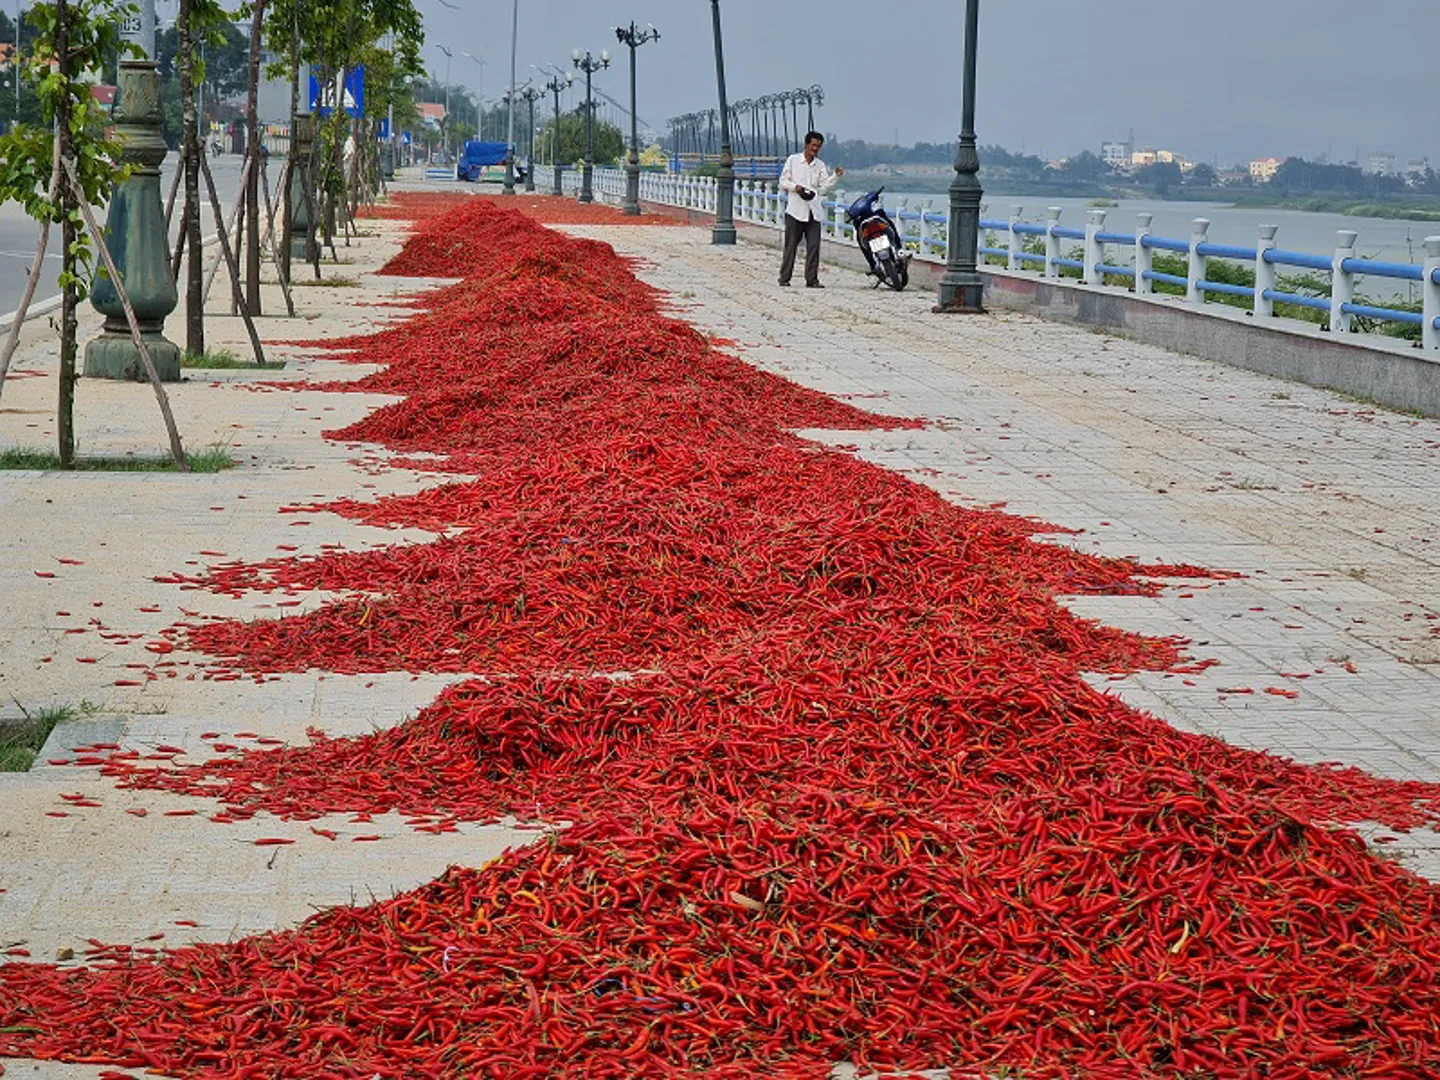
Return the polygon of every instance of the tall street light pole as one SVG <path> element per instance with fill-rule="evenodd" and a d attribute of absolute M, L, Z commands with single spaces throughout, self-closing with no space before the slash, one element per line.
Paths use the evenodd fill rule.
<path fill-rule="evenodd" d="M 464 51 L 462 51 L 461 55 L 474 61 L 480 67 L 480 80 L 478 86 L 477 93 L 480 97 L 484 95 L 484 76 L 487 65 L 487 61 L 482 58 Z"/>
<path fill-rule="evenodd" d="M 503 194 L 515 195 L 515 170 L 514 165 L 515 143 L 514 139 L 516 86 L 516 58 L 518 38 L 518 0 L 512 0 L 512 28 L 510 78 L 508 96 L 508 116 L 506 164 Z"/>
<path fill-rule="evenodd" d="M 610 56 L 607 50 L 603 50 L 598 60 L 587 51 L 583 53 L 577 48 L 572 53 L 572 60 L 576 68 L 584 72 L 586 77 L 586 149 L 582 172 L 582 188 L 579 198 L 580 203 L 590 203 L 594 201 L 593 186 L 593 134 L 594 102 L 592 94 L 592 74 L 608 67 L 610 63 Z"/>
<path fill-rule="evenodd" d="M 616 28 L 617 39 L 630 48 L 630 94 L 631 138 L 626 167 L 626 193 L 622 209 L 623 215 L 638 216 L 641 212 L 639 203 L 640 171 L 638 134 L 636 67 L 636 50 L 647 42 L 660 40 L 660 33 L 651 25 L 647 31 L 639 31 L 633 21 L 628 27 Z"/>
<path fill-rule="evenodd" d="M 730 119 L 726 91 L 721 22 L 719 0 L 711 0 L 715 55 L 721 127 L 721 143 L 717 198 L 717 213 L 712 232 L 712 245 L 735 245 L 737 238 L 733 215 L 735 176 L 730 136 Z"/>
<path fill-rule="evenodd" d="M 445 136 L 444 147 L 445 155 L 449 160 L 450 150 L 450 141 L 452 129 L 451 115 L 450 70 L 452 54 L 445 46 L 437 44 L 437 48 L 444 54 L 447 60 L 445 82 L 445 106 L 444 129 Z"/>
<path fill-rule="evenodd" d="M 554 105 L 554 115 L 551 144 L 551 161 L 553 176 L 553 196 L 562 196 L 562 168 L 559 157 L 560 139 L 560 94 L 573 84 L 573 74 L 568 72 L 562 75 L 558 71 L 545 83 L 545 88 L 553 95 Z"/>
<path fill-rule="evenodd" d="M 955 165 L 955 177 L 950 187 L 950 220 L 948 238 L 947 270 L 940 281 L 937 313 L 983 314 L 983 279 L 978 270 L 979 216 L 983 192 L 978 177 L 980 167 L 975 129 L 975 110 L 979 0 L 967 0 L 964 69 L 962 127 Z"/>

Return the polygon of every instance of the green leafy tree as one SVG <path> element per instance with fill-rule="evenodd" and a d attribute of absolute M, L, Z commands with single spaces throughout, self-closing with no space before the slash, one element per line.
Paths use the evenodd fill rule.
<path fill-rule="evenodd" d="M 561 115 L 559 131 L 560 137 L 560 160 L 565 163 L 578 164 L 584 161 L 586 142 L 586 127 L 583 107 Z M 609 165 L 617 163 L 624 153 L 625 143 L 623 134 L 617 126 L 597 118 L 594 122 L 593 129 L 594 162 L 598 165 Z M 541 146 L 550 147 L 555 122 L 553 116 L 539 131 L 538 139 Z"/>
<path fill-rule="evenodd" d="M 32 50 L 23 59 L 22 76 L 34 85 L 45 127 L 18 124 L 0 140 L 0 201 L 15 200 L 42 225 L 42 249 L 51 223 L 61 225 L 61 291 L 59 397 L 57 421 L 58 451 L 63 467 L 73 467 L 75 446 L 73 412 L 76 371 L 78 304 L 88 295 L 94 273 L 94 252 L 83 229 L 84 221 L 78 198 L 97 208 L 107 204 L 113 185 L 125 176 L 117 145 L 103 135 L 107 119 L 83 75 L 101 72 L 114 56 L 135 51 L 120 39 L 118 27 L 136 9 L 118 0 L 43 0 L 33 5 L 27 14 L 36 31 Z M 63 180 L 62 162 L 73 172 L 79 192 Z M 6 364 L 15 339 L 13 332 L 5 357 Z M 27 289 L 33 292 L 34 274 Z"/>
<path fill-rule="evenodd" d="M 1213 167 L 1205 163 L 1199 163 L 1192 170 L 1187 180 L 1188 185 L 1199 187 L 1208 187 L 1215 186 L 1218 181 L 1218 174 Z"/>
<path fill-rule="evenodd" d="M 1136 170 L 1134 178 L 1137 183 L 1152 188 L 1162 195 L 1173 188 L 1181 186 L 1183 175 L 1180 166 L 1174 162 L 1157 162 Z"/>
<path fill-rule="evenodd" d="M 217 102 L 244 92 L 247 87 L 247 40 L 232 20 L 232 15 L 215 0 L 189 0 L 190 36 L 192 40 L 190 74 L 195 86 L 204 88 L 203 95 L 212 106 Z M 180 51 L 179 34 L 180 28 L 178 18 L 176 23 L 157 33 L 157 62 L 166 101 L 164 136 L 171 147 L 179 147 L 182 135 L 183 117 L 181 106 L 180 69 L 175 60 Z M 206 121 L 203 115 L 199 121 L 203 130 Z"/>
<path fill-rule="evenodd" d="M 299 93 L 297 74 L 301 63 L 308 63 L 322 84 L 368 61 L 378 63 L 381 39 L 389 41 L 390 78 L 379 80 L 379 93 L 367 93 L 366 116 L 363 123 L 354 126 L 344 110 L 337 109 L 319 131 L 309 169 L 310 185 L 324 197 L 326 226 L 333 217 L 336 200 L 347 189 L 341 153 L 348 137 L 358 131 L 357 148 L 370 142 L 363 129 L 378 120 L 394 95 L 400 94 L 406 76 L 419 75 L 423 70 L 418 51 L 424 39 L 422 18 L 411 0 L 270 0 L 268 30 L 270 46 L 278 55 L 287 56 L 292 80 L 292 129 Z M 287 224 L 293 212 L 287 185 L 284 214 Z M 367 80 L 367 91 L 374 88 L 375 80 Z M 284 71 L 285 62 L 271 69 Z"/>
<path fill-rule="evenodd" d="M 1091 182 L 1098 181 L 1109 173 L 1109 168 L 1101 158 L 1092 152 L 1087 150 L 1069 159 L 1061 170 L 1067 178 L 1080 181 Z"/>

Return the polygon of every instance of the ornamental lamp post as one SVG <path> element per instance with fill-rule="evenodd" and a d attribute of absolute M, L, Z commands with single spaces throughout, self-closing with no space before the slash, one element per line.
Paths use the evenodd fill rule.
<path fill-rule="evenodd" d="M 520 93 L 520 97 L 527 102 L 528 109 L 527 142 L 527 160 L 528 166 L 525 179 L 525 192 L 530 193 L 535 192 L 535 103 L 542 93 L 528 83 Z"/>
<path fill-rule="evenodd" d="M 983 192 L 978 176 L 980 167 L 975 130 L 975 109 L 979 0 L 967 0 L 962 126 L 954 169 L 956 175 L 950 187 L 950 214 L 946 271 L 940 280 L 937 313 L 983 314 L 983 279 L 978 270 L 979 220 Z"/>
<path fill-rule="evenodd" d="M 560 95 L 573 84 L 574 78 L 573 73 L 555 71 L 550 79 L 546 82 L 545 87 L 553 96 L 554 106 L 554 114 L 551 143 L 551 161 L 553 176 L 553 187 L 552 194 L 557 197 L 562 195 L 562 167 L 559 159 L 560 139 Z"/>
<path fill-rule="evenodd" d="M 640 172 L 638 134 L 636 67 L 636 50 L 642 45 L 660 39 L 660 33 L 651 24 L 647 31 L 639 31 L 633 21 L 628 27 L 616 27 L 617 39 L 630 48 L 630 96 L 631 138 L 626 167 L 626 192 L 622 210 L 624 215 L 637 216 L 641 213 L 639 202 Z"/>
<path fill-rule="evenodd" d="M 124 37 L 142 47 L 144 58 L 120 60 L 113 116 L 123 162 L 131 171 L 112 190 L 107 220 L 107 242 L 159 380 L 177 382 L 181 376 L 181 349 L 163 336 L 165 320 L 178 306 L 178 290 L 170 268 L 169 246 L 161 197 L 161 166 L 168 152 L 162 132 L 164 116 L 155 45 L 155 4 L 146 0 L 139 12 L 130 14 L 122 28 Z M 106 317 L 103 332 L 85 344 L 83 373 L 86 377 L 144 382 L 146 374 L 115 280 L 98 276 L 90 296 L 92 306 Z M 18 84 L 19 56 L 11 58 Z"/>
<path fill-rule="evenodd" d="M 737 236 L 733 215 L 735 176 L 730 134 L 730 119 L 726 92 L 721 21 L 719 0 L 711 0 L 721 131 L 720 163 L 717 194 L 717 213 L 712 232 L 712 245 L 728 246 L 736 244 Z"/>
<path fill-rule="evenodd" d="M 594 202 L 593 185 L 594 158 L 593 153 L 593 134 L 594 102 L 592 92 L 592 77 L 595 72 L 608 68 L 610 64 L 610 54 L 604 49 L 597 60 L 589 51 L 582 52 L 577 48 L 572 51 L 572 60 L 575 67 L 586 74 L 586 149 L 582 173 L 582 189 L 578 201 L 582 203 Z"/>

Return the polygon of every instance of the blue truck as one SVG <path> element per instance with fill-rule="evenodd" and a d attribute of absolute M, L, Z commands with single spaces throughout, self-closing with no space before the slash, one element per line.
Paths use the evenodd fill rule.
<path fill-rule="evenodd" d="M 456 179 L 475 183 L 480 180 L 486 167 L 504 165 L 508 156 L 507 146 L 505 142 L 472 140 L 465 142 L 456 166 Z"/>

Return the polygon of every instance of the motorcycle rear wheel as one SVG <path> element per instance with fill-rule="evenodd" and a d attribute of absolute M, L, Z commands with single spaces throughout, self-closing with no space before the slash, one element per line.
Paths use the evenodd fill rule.
<path fill-rule="evenodd" d="M 893 257 L 880 260 L 879 272 L 886 285 L 896 292 L 902 291 L 908 286 L 908 268 L 902 260 Z"/>

